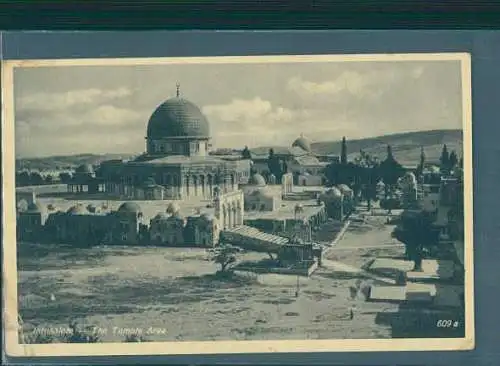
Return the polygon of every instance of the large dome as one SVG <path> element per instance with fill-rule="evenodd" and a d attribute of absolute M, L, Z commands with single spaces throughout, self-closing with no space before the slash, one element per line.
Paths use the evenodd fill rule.
<path fill-rule="evenodd" d="M 210 127 L 206 118 L 198 107 L 190 101 L 177 97 L 168 100 L 158 106 L 149 119 L 147 130 L 147 137 L 151 139 L 174 138 L 210 138 Z"/>

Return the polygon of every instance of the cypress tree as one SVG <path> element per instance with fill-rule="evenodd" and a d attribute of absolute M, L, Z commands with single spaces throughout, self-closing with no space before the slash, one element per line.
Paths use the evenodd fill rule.
<path fill-rule="evenodd" d="M 449 167 L 450 160 L 449 160 L 450 158 L 448 150 L 446 144 L 442 146 L 443 147 L 440 159 L 441 167 L 443 170 L 447 171 Z"/>
<path fill-rule="evenodd" d="M 341 164 L 343 164 L 343 165 L 347 164 L 347 147 L 345 135 L 342 139 L 341 152 Z"/>

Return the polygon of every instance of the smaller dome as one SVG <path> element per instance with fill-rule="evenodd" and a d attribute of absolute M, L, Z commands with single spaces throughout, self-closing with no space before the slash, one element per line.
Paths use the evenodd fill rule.
<path fill-rule="evenodd" d="M 266 198 L 271 199 L 269 198 L 274 198 L 274 195 L 266 189 L 265 188 L 263 189 L 257 189 L 251 192 L 250 195 L 259 197 Z"/>
<path fill-rule="evenodd" d="M 77 173 L 90 174 L 94 173 L 94 170 L 91 164 L 83 164 L 79 166 L 75 170 Z"/>
<path fill-rule="evenodd" d="M 298 147 L 308 152 L 311 152 L 311 144 L 309 140 L 303 136 L 299 136 L 292 144 L 292 147 Z"/>
<path fill-rule="evenodd" d="M 180 210 L 179 204 L 172 202 L 167 206 L 166 213 L 167 213 L 171 215 L 177 214 Z"/>
<path fill-rule="evenodd" d="M 352 189 L 348 186 L 345 184 L 341 184 L 337 186 L 337 187 L 343 195 L 348 194 L 350 194 L 352 191 Z"/>
<path fill-rule="evenodd" d="M 342 198 L 342 193 L 338 188 L 334 187 L 333 187 L 327 191 L 326 194 L 331 197 L 340 198 Z"/>
<path fill-rule="evenodd" d="M 69 214 L 76 215 L 83 215 L 88 214 L 88 212 L 86 208 L 81 204 L 76 204 L 78 205 L 73 206 L 67 210 L 68 215 Z"/>
<path fill-rule="evenodd" d="M 97 207 L 95 205 L 91 204 L 88 204 L 90 205 L 86 205 L 88 206 L 86 207 L 89 212 L 95 212 L 97 211 Z"/>
<path fill-rule="evenodd" d="M 248 185 L 257 186 L 266 186 L 266 182 L 263 176 L 257 173 L 256 173 L 252 175 L 249 180 Z"/>
<path fill-rule="evenodd" d="M 137 203 L 133 202 L 125 202 L 119 207 L 118 211 L 121 212 L 133 213 L 137 213 L 141 212 L 140 206 Z"/>

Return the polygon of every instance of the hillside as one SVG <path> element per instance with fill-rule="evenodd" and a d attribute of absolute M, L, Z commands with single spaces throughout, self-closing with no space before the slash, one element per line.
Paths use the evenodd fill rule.
<path fill-rule="evenodd" d="M 463 139 L 461 130 L 433 130 L 429 131 L 424 131 L 403 133 L 353 140 L 347 140 L 347 149 L 349 157 L 353 157 L 363 150 L 370 154 L 375 155 L 382 159 L 386 156 L 387 145 L 391 145 L 395 158 L 402 164 L 412 165 L 419 163 L 420 151 L 420 147 L 423 146 L 426 155 L 427 161 L 438 161 L 444 144 L 448 147 L 449 151 L 455 150 L 460 157 L 462 153 L 462 143 Z M 333 142 L 319 142 L 311 144 L 313 151 L 319 154 L 336 154 L 340 155 L 341 147 L 341 141 L 335 141 Z"/>
<path fill-rule="evenodd" d="M 133 155 L 121 154 L 78 154 L 80 155 L 57 156 L 34 158 L 24 158 L 16 159 L 16 170 L 22 170 L 22 169 L 43 171 L 52 170 L 61 170 L 72 169 L 82 164 L 87 164 L 96 165 L 105 160 L 130 158 Z"/>
<path fill-rule="evenodd" d="M 395 158 L 401 163 L 409 165 L 418 164 L 420 153 L 420 146 L 424 147 L 426 156 L 428 161 L 438 161 L 444 143 L 451 150 L 455 150 L 460 156 L 462 152 L 462 130 L 433 130 L 427 131 L 403 133 L 353 140 L 347 140 L 347 147 L 350 158 L 358 154 L 361 149 L 382 159 L 386 156 L 386 145 L 391 144 Z M 16 159 L 16 170 L 25 169 L 45 171 L 70 169 L 82 164 L 90 164 L 95 165 L 105 160 L 116 159 L 126 159 L 132 157 L 132 154 L 81 154 L 77 155 Z M 341 141 L 312 143 L 312 148 L 315 153 L 322 154 L 340 154 L 341 148 Z M 268 151 L 263 147 L 258 150 Z"/>

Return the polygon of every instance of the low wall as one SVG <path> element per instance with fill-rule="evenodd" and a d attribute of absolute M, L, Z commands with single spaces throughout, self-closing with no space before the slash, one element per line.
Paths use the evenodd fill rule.
<path fill-rule="evenodd" d="M 318 268 L 318 264 L 315 260 L 312 265 L 307 268 L 298 268 L 293 266 L 284 268 L 278 267 L 255 267 L 247 266 L 249 267 L 241 266 L 236 266 L 233 270 L 240 271 L 259 273 L 284 274 L 282 275 L 296 275 L 308 277 Z"/>

